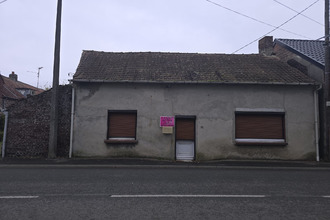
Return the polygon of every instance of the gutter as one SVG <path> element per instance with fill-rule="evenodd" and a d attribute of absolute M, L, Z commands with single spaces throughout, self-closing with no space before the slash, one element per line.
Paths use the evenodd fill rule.
<path fill-rule="evenodd" d="M 73 144 L 73 131 L 74 119 L 75 111 L 74 107 L 75 99 L 75 91 L 73 85 L 72 88 L 72 98 L 71 115 L 70 137 L 70 141 L 69 158 L 73 157 L 72 156 Z"/>
<path fill-rule="evenodd" d="M 322 89 L 322 85 L 318 85 L 320 86 L 314 90 L 314 117 L 315 133 L 315 137 L 316 155 L 316 161 L 318 162 L 320 161 L 319 152 L 319 98 L 318 91 Z"/>
<path fill-rule="evenodd" d="M 7 133 L 8 119 L 8 112 L 6 111 L 3 112 L 5 116 L 5 121 L 4 132 L 3 137 L 2 152 L 2 160 L 5 156 L 5 152 L 6 140 Z"/>
<path fill-rule="evenodd" d="M 105 80 L 85 79 L 75 79 L 71 81 L 73 82 L 92 83 L 143 83 L 164 84 L 210 84 L 231 85 L 285 85 L 302 86 L 306 86 L 317 85 L 319 84 L 315 82 L 307 83 L 293 83 L 273 82 L 215 82 L 209 81 L 211 82 L 203 81 L 154 81 L 142 80 L 138 81 L 130 80 L 119 80 L 121 81 Z"/>

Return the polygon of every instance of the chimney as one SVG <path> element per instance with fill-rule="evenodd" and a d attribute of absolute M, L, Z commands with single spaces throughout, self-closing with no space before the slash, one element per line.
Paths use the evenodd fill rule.
<path fill-rule="evenodd" d="M 273 36 L 267 36 L 263 37 L 263 38 L 259 40 L 259 54 L 267 56 L 271 56 L 273 52 Z"/>
<path fill-rule="evenodd" d="M 9 76 L 10 79 L 14 81 L 18 81 L 18 77 L 17 74 L 16 75 L 14 71 L 12 71 L 12 72 Z"/>

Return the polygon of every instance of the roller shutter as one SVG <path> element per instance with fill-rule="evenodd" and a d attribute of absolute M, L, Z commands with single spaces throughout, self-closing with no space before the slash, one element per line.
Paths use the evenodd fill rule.
<path fill-rule="evenodd" d="M 195 139 L 195 120 L 190 118 L 177 118 L 176 121 L 176 140 L 190 140 L 194 141 Z"/>
<path fill-rule="evenodd" d="M 108 130 L 108 138 L 135 138 L 136 136 L 136 112 L 109 112 L 108 121 L 109 125 Z"/>
<path fill-rule="evenodd" d="M 235 124 L 235 134 L 236 138 L 247 139 L 285 139 L 284 122 L 284 114 L 252 114 L 236 113 Z"/>

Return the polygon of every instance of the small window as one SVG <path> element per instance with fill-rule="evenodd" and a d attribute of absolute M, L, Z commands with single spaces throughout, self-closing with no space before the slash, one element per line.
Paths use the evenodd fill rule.
<path fill-rule="evenodd" d="M 108 130 L 106 143 L 136 143 L 136 129 L 137 115 L 137 111 L 109 111 L 108 114 Z"/>
<path fill-rule="evenodd" d="M 276 112 L 277 113 L 263 112 L 235 112 L 235 138 L 236 144 L 241 145 L 286 145 L 285 136 L 285 117 L 284 113 Z"/>

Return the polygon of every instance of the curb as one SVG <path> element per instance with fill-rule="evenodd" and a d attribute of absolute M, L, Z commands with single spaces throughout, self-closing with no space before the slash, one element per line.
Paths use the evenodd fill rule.
<path fill-rule="evenodd" d="M 318 168 L 330 169 L 330 163 L 325 162 L 305 161 L 291 161 L 257 160 L 222 160 L 212 161 L 190 162 L 169 161 L 144 158 L 140 159 L 126 158 L 113 158 L 109 159 L 91 158 L 67 159 L 69 158 L 51 159 L 27 159 L 5 158 L 0 161 L 0 167 L 20 167 L 24 166 L 51 167 L 100 167 L 127 168 L 131 167 L 142 168 L 150 167 L 163 168 L 266 168 L 270 169 L 279 168 L 309 168 L 307 169 Z"/>

